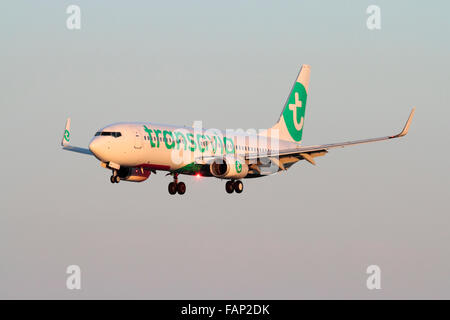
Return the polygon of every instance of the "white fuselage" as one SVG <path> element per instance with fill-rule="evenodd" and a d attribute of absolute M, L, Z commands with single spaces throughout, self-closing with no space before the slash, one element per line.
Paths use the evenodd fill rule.
<path fill-rule="evenodd" d="M 205 129 L 199 129 L 191 127 L 181 127 L 148 123 L 117 123 L 105 127 L 98 131 L 90 143 L 89 148 L 94 155 L 102 162 L 115 164 L 120 166 L 133 167 L 145 166 L 151 169 L 173 171 L 184 167 L 192 163 L 197 159 L 202 158 L 225 156 L 243 159 L 249 154 L 269 154 L 280 149 L 295 148 L 300 144 L 272 138 L 268 138 L 264 135 L 249 134 L 242 132 L 225 133 L 219 130 Z"/>

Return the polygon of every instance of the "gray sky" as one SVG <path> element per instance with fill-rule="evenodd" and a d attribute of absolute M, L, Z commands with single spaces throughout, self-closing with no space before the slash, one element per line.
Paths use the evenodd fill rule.
<path fill-rule="evenodd" d="M 450 19 L 448 1 L 374 1 L 248 1 L 236 2 L 202 1 L 151 2 L 101 1 L 4 1 L 0 3 L 0 61 L 2 164 L 0 215 L 0 298 L 188 298 L 290 298 L 450 298 L 449 203 L 450 179 L 448 157 Z M 303 161 L 285 173 L 243 182 L 246 190 L 240 195 L 226 195 L 223 180 L 182 177 L 188 188 L 184 197 L 168 195 L 169 178 L 160 173 L 141 184 L 109 182 L 109 173 L 92 157 L 61 151 L 59 145 L 66 117 L 72 117 L 72 144 L 86 146 L 97 129 L 115 121 L 144 121 L 191 125 L 193 120 L 202 120 L 205 127 L 228 128 L 266 128 L 275 124 L 301 63 L 311 64 L 312 71 L 302 144 L 329 143 L 396 133 L 403 125 L 413 104 L 418 108 L 408 136 L 402 139 L 336 150 L 319 159 L 316 168 Z M 74 263 L 82 268 L 82 291 L 67 291 L 65 268 Z M 69 31 L 66 27 L 66 8 L 70 3 L 81 6 L 81 30 Z M 381 290 L 367 290 L 365 269 L 373 263 L 382 268 Z M 366 7 L 372 3 L 381 7 L 381 30 L 371 31 L 366 28 Z"/>

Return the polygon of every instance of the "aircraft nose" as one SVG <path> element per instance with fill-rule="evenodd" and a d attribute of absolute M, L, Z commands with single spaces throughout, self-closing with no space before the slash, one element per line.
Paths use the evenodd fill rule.
<path fill-rule="evenodd" d="M 101 144 L 99 140 L 99 139 L 94 138 L 90 143 L 89 145 L 89 149 L 94 155 L 98 156 L 99 152 L 100 152 Z"/>

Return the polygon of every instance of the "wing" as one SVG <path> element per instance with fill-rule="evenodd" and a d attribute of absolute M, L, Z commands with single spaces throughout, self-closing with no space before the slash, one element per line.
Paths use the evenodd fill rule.
<path fill-rule="evenodd" d="M 63 146 L 63 150 L 71 151 L 73 152 L 85 154 L 89 155 L 93 155 L 91 151 L 89 149 L 85 148 L 78 147 L 68 145 L 70 146 Z"/>
<path fill-rule="evenodd" d="M 65 150 L 80 153 L 89 155 L 93 155 L 91 151 L 88 149 L 69 145 L 70 139 L 70 126 L 71 120 L 69 117 L 66 122 L 65 130 L 63 136 L 61 144 L 64 151 Z"/>
<path fill-rule="evenodd" d="M 374 142 L 387 140 L 405 136 L 408 132 L 416 108 L 413 108 L 405 125 L 402 131 L 395 135 L 368 139 L 349 141 L 345 142 L 312 146 L 298 147 L 294 149 L 285 149 L 278 152 L 268 154 L 265 157 L 275 162 L 279 165 L 280 169 L 285 170 L 284 163 L 293 163 L 302 159 L 306 160 L 312 164 L 315 164 L 314 157 L 325 155 L 329 149 L 349 146 Z M 255 154 L 249 154 L 246 158 L 246 160 L 257 160 L 262 158 L 261 155 Z"/>

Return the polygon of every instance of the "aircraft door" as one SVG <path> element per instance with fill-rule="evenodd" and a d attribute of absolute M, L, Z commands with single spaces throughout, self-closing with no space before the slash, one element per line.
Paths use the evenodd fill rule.
<path fill-rule="evenodd" d="M 142 147 L 142 136 L 139 131 L 136 131 L 135 136 L 135 143 L 134 148 L 137 149 L 141 149 Z"/>

